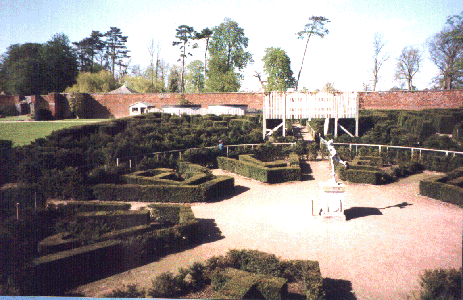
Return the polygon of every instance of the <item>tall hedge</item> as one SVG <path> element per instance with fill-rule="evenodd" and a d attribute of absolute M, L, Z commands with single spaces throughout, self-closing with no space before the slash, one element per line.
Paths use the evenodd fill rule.
<path fill-rule="evenodd" d="M 442 182 L 447 178 L 447 174 L 426 179 L 420 181 L 419 186 L 419 190 L 421 195 L 426 196 L 442 201 L 451 203 L 463 207 L 463 188 L 450 184 Z"/>

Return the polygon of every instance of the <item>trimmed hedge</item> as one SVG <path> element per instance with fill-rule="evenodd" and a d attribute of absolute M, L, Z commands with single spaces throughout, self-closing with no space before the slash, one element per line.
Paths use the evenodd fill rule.
<path fill-rule="evenodd" d="M 65 290 L 112 275 L 120 271 L 121 252 L 121 242 L 112 240 L 94 244 L 37 258 L 32 261 L 33 281 L 35 284 L 31 295 L 51 296 L 62 295 Z"/>
<path fill-rule="evenodd" d="M 297 154 L 293 153 L 289 154 L 288 161 L 289 159 L 289 165 L 292 167 L 298 167 L 300 166 L 300 162 L 299 157 Z"/>
<path fill-rule="evenodd" d="M 355 157 L 352 163 L 353 164 L 361 165 L 365 165 L 381 167 L 384 165 L 383 158 L 379 156 L 359 156 Z"/>
<path fill-rule="evenodd" d="M 65 204 L 61 203 L 56 206 L 56 209 L 67 213 L 82 212 L 108 211 L 115 211 L 122 210 L 126 211 L 131 209 L 131 203 L 109 202 L 95 202 L 73 201 L 67 201 Z"/>
<path fill-rule="evenodd" d="M 293 167 L 282 167 L 268 168 L 261 165 L 252 163 L 245 161 L 224 157 L 219 157 L 217 158 L 219 169 L 225 170 L 266 183 L 278 183 L 290 181 L 300 181 L 301 177 L 301 170 L 299 166 Z"/>
<path fill-rule="evenodd" d="M 225 281 L 223 286 L 214 296 L 214 298 L 225 299 L 237 299 L 262 298 L 270 300 L 280 300 L 287 295 L 287 280 L 288 279 L 259 274 L 255 274 L 232 268 L 226 268 L 221 274 Z"/>
<path fill-rule="evenodd" d="M 339 173 L 340 179 L 354 183 L 364 183 L 376 185 L 384 184 L 388 183 L 392 181 L 392 177 L 387 173 L 383 171 L 379 170 L 367 170 L 348 168 L 350 169 L 340 169 Z"/>
<path fill-rule="evenodd" d="M 239 155 L 239 160 L 259 165 L 265 167 L 270 168 L 287 167 L 287 163 L 286 162 L 281 160 L 277 160 L 272 162 L 265 162 L 258 160 L 260 159 L 255 158 L 255 155 L 251 154 L 247 154 L 249 155 Z"/>
<path fill-rule="evenodd" d="M 124 184 L 120 185 L 114 184 L 101 184 L 93 186 L 93 191 L 97 198 L 102 201 L 144 202 L 188 203 L 199 202 L 211 202 L 219 198 L 224 195 L 230 195 L 234 193 L 234 178 L 227 176 L 217 176 L 213 179 L 197 185 L 146 185 Z M 192 176 L 191 183 L 195 180 Z"/>
<path fill-rule="evenodd" d="M 102 212 L 104 211 L 96 212 L 92 212 L 78 213 L 76 216 L 78 222 L 102 222 L 109 225 L 112 228 L 122 229 L 132 227 L 143 225 L 148 225 L 150 222 L 150 215 L 149 211 L 141 210 L 132 210 L 128 211 L 118 211 Z"/>
<path fill-rule="evenodd" d="M 37 207 L 39 208 L 44 207 L 45 203 L 45 198 L 42 192 L 36 187 L 24 184 L 22 184 L 12 187 L 5 187 L 0 190 L 0 214 L 6 216 L 11 216 L 16 214 L 16 207 L 18 202 L 19 204 L 20 212 L 26 208 L 32 209 L 35 205 L 35 197 L 37 197 Z"/>
<path fill-rule="evenodd" d="M 420 181 L 419 190 L 421 195 L 430 197 L 438 200 L 455 204 L 463 208 L 463 188 L 450 184 L 442 182 L 447 180 L 447 175 L 442 175 L 426 179 Z"/>

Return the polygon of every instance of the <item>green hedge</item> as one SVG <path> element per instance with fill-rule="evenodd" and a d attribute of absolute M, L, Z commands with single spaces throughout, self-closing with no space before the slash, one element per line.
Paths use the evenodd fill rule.
<path fill-rule="evenodd" d="M 339 169 L 340 179 L 354 183 L 364 183 L 376 185 L 384 184 L 388 183 L 392 181 L 392 176 L 387 173 L 383 171 L 379 170 L 367 170 L 348 168 L 350 169 Z"/>
<path fill-rule="evenodd" d="M 211 180 L 205 182 L 198 185 L 146 185 L 124 184 L 120 185 L 114 184 L 101 184 L 93 186 L 93 191 L 95 195 L 99 200 L 104 201 L 143 202 L 156 202 L 179 203 L 210 202 L 215 200 L 223 195 L 229 195 L 234 193 L 234 178 L 227 176 L 217 176 Z M 193 182 L 196 179 L 193 177 L 189 179 Z"/>
<path fill-rule="evenodd" d="M 73 201 L 68 201 L 65 203 L 61 203 L 56 206 L 56 209 L 67 213 L 82 212 L 86 212 L 105 211 L 130 210 L 131 206 L 131 203 L 109 202 L 95 202 Z"/>
<path fill-rule="evenodd" d="M 96 222 L 94 223 L 101 222 L 108 224 L 112 228 L 122 229 L 132 227 L 143 225 L 148 225 L 150 222 L 150 215 L 149 211 L 141 210 L 132 210 L 128 211 L 117 211 L 103 212 L 105 211 L 79 213 L 76 215 L 78 222 Z"/>
<path fill-rule="evenodd" d="M 289 159 L 289 165 L 292 167 L 298 167 L 300 166 L 300 162 L 299 157 L 297 154 L 293 153 L 289 154 L 288 161 Z"/>
<path fill-rule="evenodd" d="M 270 168 L 287 167 L 287 163 L 286 162 L 282 160 L 278 160 L 270 162 L 265 162 L 261 161 L 255 157 L 256 156 L 252 154 L 248 154 L 246 155 L 239 155 L 239 160 L 259 165 L 265 167 Z"/>
<path fill-rule="evenodd" d="M 228 126 L 228 122 L 226 121 L 213 121 L 213 127 L 216 128 L 221 128 L 226 127 Z"/>
<path fill-rule="evenodd" d="M 0 214 L 7 216 L 11 216 L 16 214 L 17 202 L 19 205 L 20 213 L 25 209 L 35 209 L 35 199 L 37 199 L 37 207 L 41 208 L 45 206 L 45 198 L 42 192 L 36 187 L 24 184 L 19 185 L 10 187 L 5 187 L 0 190 Z"/>
<path fill-rule="evenodd" d="M 279 300 L 286 297 L 287 293 L 287 279 L 263 275 L 259 274 L 255 274 L 232 268 L 226 268 L 221 274 L 225 281 L 222 288 L 218 292 L 214 294 L 213 298 L 226 299 L 244 299 L 255 298 L 257 299 L 262 298 L 270 300 Z"/>
<path fill-rule="evenodd" d="M 383 158 L 379 156 L 359 156 L 355 157 L 352 163 L 352 164 L 363 165 L 367 165 L 381 167 L 384 165 Z"/>
<path fill-rule="evenodd" d="M 51 296 L 62 295 L 65 290 L 109 276 L 120 271 L 121 252 L 121 242 L 117 241 L 107 241 L 91 245 L 40 257 L 33 260 L 32 264 L 34 288 L 30 295 Z"/>
<path fill-rule="evenodd" d="M 421 195 L 430 197 L 438 200 L 455 204 L 463 208 L 463 188 L 453 185 L 442 182 L 446 180 L 447 175 L 442 175 L 426 179 L 420 181 L 419 190 Z"/>
<path fill-rule="evenodd" d="M 266 183 L 278 183 L 290 181 L 299 181 L 301 178 L 301 170 L 299 166 L 295 167 L 275 168 L 269 168 L 261 166 L 261 165 L 248 162 L 225 157 L 218 157 L 217 159 L 219 168 L 225 170 Z"/>

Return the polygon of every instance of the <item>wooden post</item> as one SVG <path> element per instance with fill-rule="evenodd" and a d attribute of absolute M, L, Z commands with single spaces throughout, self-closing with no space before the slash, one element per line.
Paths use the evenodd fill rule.
<path fill-rule="evenodd" d="M 19 203 L 16 203 L 16 219 L 19 220 Z"/>
<path fill-rule="evenodd" d="M 37 192 L 35 192 L 34 195 L 34 200 L 35 200 L 34 202 L 35 206 L 34 204 L 35 208 L 35 212 L 37 212 Z"/>
<path fill-rule="evenodd" d="M 335 137 L 339 136 L 338 135 L 338 119 L 336 116 L 335 121 L 334 136 Z"/>
<path fill-rule="evenodd" d="M 119 158 L 117 158 L 116 161 L 116 166 L 119 166 Z"/>
<path fill-rule="evenodd" d="M 357 117 L 355 119 L 355 136 L 358 137 L 359 135 L 359 129 L 358 131 L 359 125 L 359 118 L 357 114 Z"/>
<path fill-rule="evenodd" d="M 129 163 L 129 168 L 132 169 L 132 161 L 130 158 Z"/>

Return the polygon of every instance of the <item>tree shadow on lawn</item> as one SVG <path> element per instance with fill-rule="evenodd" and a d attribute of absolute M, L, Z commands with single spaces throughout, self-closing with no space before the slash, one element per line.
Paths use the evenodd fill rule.
<path fill-rule="evenodd" d="M 250 188 L 245 186 L 237 185 L 235 185 L 234 192 L 231 194 L 225 195 L 218 197 L 213 201 L 211 202 L 218 202 L 230 199 L 236 196 L 246 192 L 250 190 Z"/>
<path fill-rule="evenodd" d="M 344 213 L 346 217 L 346 221 L 347 221 L 358 218 L 374 215 L 383 215 L 381 211 L 380 210 L 397 207 L 401 209 L 405 208 L 405 207 L 413 205 L 406 202 L 403 202 L 398 204 L 382 208 L 366 207 L 353 207 L 345 210 Z"/>
<path fill-rule="evenodd" d="M 355 300 L 357 299 L 352 289 L 352 283 L 349 281 L 340 279 L 324 278 L 323 281 L 323 285 L 325 292 L 325 300 Z"/>

